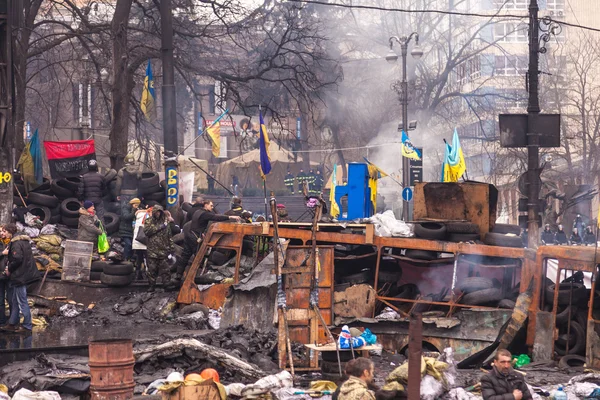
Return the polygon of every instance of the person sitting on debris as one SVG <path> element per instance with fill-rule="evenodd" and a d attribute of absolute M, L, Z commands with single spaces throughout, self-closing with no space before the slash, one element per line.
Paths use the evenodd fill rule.
<path fill-rule="evenodd" d="M 522 375 L 514 371 L 512 367 L 512 360 L 511 353 L 505 349 L 501 349 L 497 351 L 494 359 L 492 371 L 485 375 L 481 379 L 482 395 L 484 400 L 525 400 L 532 399 L 532 397 Z"/>
<path fill-rule="evenodd" d="M 82 175 L 79 191 L 81 196 L 79 199 L 80 201 L 86 199 L 93 202 L 94 204 L 96 214 L 100 220 L 103 220 L 104 214 L 103 198 L 105 194 L 106 186 L 104 176 L 98 172 L 98 166 L 96 160 L 93 159 L 88 161 L 88 172 Z"/>
<path fill-rule="evenodd" d="M 564 245 L 568 244 L 566 233 L 564 232 L 563 225 L 558 225 L 558 230 L 555 235 L 554 242 L 555 244 L 560 245 Z"/>
<path fill-rule="evenodd" d="M 368 388 L 374 379 L 374 364 L 370 359 L 359 357 L 349 361 L 346 366 L 346 373 L 350 378 L 341 385 L 338 398 L 340 400 L 375 400 L 376 398 L 374 392 Z"/>
<path fill-rule="evenodd" d="M 78 233 L 77 240 L 80 241 L 90 242 L 94 244 L 94 252 L 97 252 L 98 244 L 98 236 L 103 233 L 100 227 L 100 222 L 95 213 L 95 207 L 93 201 L 87 200 L 83 202 L 83 207 L 79 211 Z"/>
<path fill-rule="evenodd" d="M 224 215 L 229 216 L 239 216 L 243 222 L 250 223 L 252 222 L 252 212 L 248 211 L 243 208 L 241 198 L 234 196 L 231 202 L 231 209 L 224 213 Z"/>
<path fill-rule="evenodd" d="M 578 228 L 573 228 L 573 230 L 569 240 L 571 245 L 581 245 L 582 243 L 582 239 L 580 235 L 579 234 Z"/>
<path fill-rule="evenodd" d="M 32 246 L 29 236 L 25 235 L 19 235 L 15 236 L 17 229 L 16 224 L 7 224 L 2 230 L 4 238 L 11 239 L 8 247 L 3 250 L 2 255 L 7 256 L 7 266 L 5 273 L 9 279 L 9 286 L 12 292 L 11 305 L 11 311 L 7 326 L 3 328 L 4 331 L 17 332 L 31 332 L 32 328 L 32 318 L 30 309 L 27 298 L 27 285 L 40 279 L 40 278 L 32 252 Z M 20 313 L 24 316 L 23 324 L 19 327 Z"/>
<path fill-rule="evenodd" d="M 597 241 L 596 235 L 593 232 L 591 226 L 588 225 L 585 229 L 583 240 L 586 245 L 595 245 Z"/>
<path fill-rule="evenodd" d="M 542 244 L 547 245 L 553 244 L 554 240 L 554 234 L 551 230 L 549 224 L 546 224 L 544 230 L 541 235 L 541 238 Z"/>
<path fill-rule="evenodd" d="M 171 259 L 174 249 L 174 245 L 169 224 L 168 216 L 160 205 L 155 205 L 152 209 L 151 217 L 146 219 L 144 226 L 144 233 L 148 240 L 147 247 L 147 274 L 149 285 L 148 292 L 154 292 L 157 279 L 160 277 L 163 284 L 167 284 L 170 280 L 170 270 L 166 260 Z"/>
<path fill-rule="evenodd" d="M 135 214 L 138 209 L 141 202 L 139 198 L 134 198 L 123 206 L 121 210 L 121 213 L 118 233 L 121 238 L 121 243 L 124 248 L 124 253 L 123 255 L 125 260 L 130 260 L 132 256 L 132 248 L 133 236 L 135 221 Z"/>

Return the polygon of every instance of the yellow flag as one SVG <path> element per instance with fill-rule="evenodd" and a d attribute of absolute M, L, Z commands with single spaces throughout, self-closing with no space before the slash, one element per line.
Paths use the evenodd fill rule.
<path fill-rule="evenodd" d="M 206 129 L 206 132 L 211 141 L 212 145 L 212 153 L 214 157 L 218 157 L 220 153 L 220 122 L 218 122 Z"/>
<path fill-rule="evenodd" d="M 140 103 L 140 107 L 143 113 L 148 121 L 153 122 L 156 118 L 155 92 L 153 75 L 150 61 L 149 59 L 146 71 L 146 75 L 144 80 L 144 84 Z"/>
<path fill-rule="evenodd" d="M 340 215 L 340 210 L 339 206 L 335 200 L 335 189 L 337 184 L 337 180 L 336 175 L 337 166 L 335 163 L 333 166 L 333 171 L 331 176 L 330 199 L 330 208 L 331 206 L 330 215 L 331 217 L 336 218 Z"/>
<path fill-rule="evenodd" d="M 445 158 L 442 167 L 442 182 L 458 182 L 458 180 L 466 171 L 466 164 L 456 129 L 455 129 L 452 142 L 452 146 L 446 144 Z"/>

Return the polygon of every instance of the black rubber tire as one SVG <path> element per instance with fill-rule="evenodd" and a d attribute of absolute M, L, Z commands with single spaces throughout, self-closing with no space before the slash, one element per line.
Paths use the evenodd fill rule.
<path fill-rule="evenodd" d="M 102 272 L 97 272 L 91 271 L 90 274 L 90 281 L 100 281 L 101 279 Z"/>
<path fill-rule="evenodd" d="M 571 331 L 575 336 L 575 344 L 569 348 L 569 354 L 578 354 L 585 350 L 586 339 L 586 335 L 584 330 L 579 323 L 575 321 L 571 321 Z M 566 347 L 561 347 L 557 340 L 555 343 L 555 350 L 557 354 L 562 356 L 566 355 Z"/>
<path fill-rule="evenodd" d="M 148 200 L 161 201 L 165 199 L 166 198 L 166 194 L 164 190 L 159 191 L 148 194 L 146 194 L 145 193 L 144 198 Z"/>
<path fill-rule="evenodd" d="M 562 305 L 565 306 L 569 304 L 569 300 L 571 299 L 573 304 L 577 304 L 583 300 L 585 300 L 588 293 L 584 285 L 576 283 L 561 283 L 559 287 L 558 300 L 558 305 Z M 545 296 L 547 304 L 553 304 L 554 296 L 555 284 L 551 284 L 546 286 L 545 290 L 546 290 Z M 572 300 L 570 293 L 572 287 Z"/>
<path fill-rule="evenodd" d="M 24 207 L 28 204 L 23 203 L 23 202 L 19 196 L 13 196 L 13 204 L 19 207 Z"/>
<path fill-rule="evenodd" d="M 341 365 L 341 371 L 343 375 L 344 373 L 347 362 L 340 361 L 340 365 L 338 365 L 337 359 L 337 355 L 336 357 L 336 361 L 334 362 L 325 361 L 321 361 L 321 371 L 322 373 L 331 374 L 338 374 L 339 376 L 339 369 Z M 341 354 L 346 352 L 340 352 L 340 356 L 342 355 Z"/>
<path fill-rule="evenodd" d="M 516 305 L 515 301 L 513 301 L 509 299 L 503 299 L 498 303 L 498 307 L 504 309 L 514 309 L 515 305 Z"/>
<path fill-rule="evenodd" d="M 142 189 L 146 189 L 152 187 L 156 187 L 156 186 L 160 187 L 160 182 L 159 175 L 155 172 L 144 172 L 146 173 L 142 173 L 142 177 L 139 181 L 139 188 Z"/>
<path fill-rule="evenodd" d="M 138 188 L 138 196 L 145 197 L 143 198 L 148 199 L 148 195 L 149 196 L 157 192 L 163 191 L 163 189 L 158 185 L 157 185 L 145 188 Z M 159 201 L 161 200 L 156 200 Z"/>
<path fill-rule="evenodd" d="M 47 206 L 39 205 L 32 204 L 27 206 L 28 209 L 30 213 L 41 218 L 39 219 L 41 220 L 43 225 L 45 225 L 49 223 L 50 219 L 52 216 L 50 209 Z"/>
<path fill-rule="evenodd" d="M 192 212 L 194 208 L 193 208 L 192 204 L 188 202 L 184 202 L 183 204 L 182 202 L 181 208 L 187 213 L 188 213 Z"/>
<path fill-rule="evenodd" d="M 380 270 L 378 276 L 378 278 L 379 282 L 383 282 L 394 283 L 399 281 L 402 277 L 402 270 L 403 269 L 399 268 L 395 270 Z"/>
<path fill-rule="evenodd" d="M 16 183 L 14 183 L 13 188 L 13 194 L 18 197 L 19 193 L 19 191 L 22 196 L 26 196 L 26 190 L 24 184 Z"/>
<path fill-rule="evenodd" d="M 51 184 L 48 178 L 43 178 L 43 180 L 42 184 L 41 184 L 31 191 L 33 192 L 42 193 L 51 189 Z"/>
<path fill-rule="evenodd" d="M 51 196 L 33 192 L 30 192 L 27 198 L 28 203 L 47 207 L 51 209 L 56 207 L 60 204 L 59 199 L 54 196 Z"/>
<path fill-rule="evenodd" d="M 108 286 L 116 286 L 114 287 L 122 286 L 126 286 L 132 283 L 132 274 L 126 275 L 108 275 L 103 272 L 100 279 L 102 283 Z"/>
<path fill-rule="evenodd" d="M 433 251 L 429 251 L 413 249 L 407 249 L 405 253 L 405 256 L 412 259 L 419 260 L 431 261 L 437 259 L 437 252 Z"/>
<path fill-rule="evenodd" d="M 184 233 L 182 232 L 179 233 L 173 236 L 173 241 L 175 244 L 179 244 L 183 243 L 185 239 L 184 238 Z"/>
<path fill-rule="evenodd" d="M 108 263 L 104 261 L 93 261 L 91 264 L 91 271 L 94 272 L 103 272 L 105 267 L 109 264 Z"/>
<path fill-rule="evenodd" d="M 59 217 L 60 213 L 60 204 L 59 206 L 51 209 L 50 208 L 51 216 L 53 216 L 53 217 L 58 215 Z"/>
<path fill-rule="evenodd" d="M 371 270 L 366 270 L 368 271 L 362 271 L 358 273 L 348 275 L 340 278 L 339 281 L 341 283 L 348 283 L 357 284 L 369 282 L 372 276 L 372 274 Z"/>
<path fill-rule="evenodd" d="M 59 214 L 60 215 L 55 215 L 51 216 L 48 223 L 53 225 L 61 223 L 61 215 Z"/>
<path fill-rule="evenodd" d="M 51 185 L 51 189 L 53 193 L 54 193 L 56 197 L 65 199 L 68 198 L 72 197 L 75 195 L 75 191 L 69 189 L 65 187 L 65 183 L 64 179 L 59 179 L 61 180 L 56 180 L 52 181 Z"/>
<path fill-rule="evenodd" d="M 104 176 L 105 180 L 107 183 L 111 181 L 117 177 L 118 172 L 114 169 L 109 169 Z"/>
<path fill-rule="evenodd" d="M 447 232 L 448 233 L 473 234 L 478 234 L 480 231 L 479 227 L 477 224 L 466 222 L 450 222 L 445 224 Z"/>
<path fill-rule="evenodd" d="M 498 302 L 503 299 L 502 289 L 492 288 L 477 291 L 467 294 L 462 298 L 461 303 L 468 305 L 481 305 L 494 302 Z"/>
<path fill-rule="evenodd" d="M 501 233 L 489 232 L 485 236 L 483 242 L 488 245 L 494 246 L 511 247 L 518 248 L 523 246 L 522 238 L 519 236 L 514 236 Z"/>
<path fill-rule="evenodd" d="M 166 180 L 162 180 L 159 182 L 159 186 L 160 185 L 162 189 L 166 191 L 168 186 L 167 185 Z"/>
<path fill-rule="evenodd" d="M 111 235 L 117 232 L 119 228 L 120 221 L 120 217 L 117 214 L 109 212 L 105 212 L 103 217 L 104 221 L 104 227 L 106 231 L 107 235 Z"/>
<path fill-rule="evenodd" d="M 569 319 L 569 314 L 571 317 L 571 319 L 575 319 L 578 310 L 576 306 L 568 306 L 563 308 L 563 310 L 557 310 L 557 312 L 555 322 L 557 326 L 562 325 L 567 323 Z M 569 312 L 569 308 L 571 308 L 570 315 Z"/>
<path fill-rule="evenodd" d="M 112 202 L 105 202 L 105 211 L 119 215 L 121 214 L 120 202 L 114 202 L 110 201 Z"/>
<path fill-rule="evenodd" d="M 490 231 L 494 233 L 507 234 L 513 234 L 519 236 L 521 233 L 521 229 L 519 225 L 505 224 L 495 224 L 494 228 Z"/>
<path fill-rule="evenodd" d="M 437 223 L 431 222 L 424 222 L 420 223 L 416 223 L 414 226 L 414 232 L 416 237 L 424 239 L 437 240 L 445 240 L 447 232 L 445 225 Z"/>
<path fill-rule="evenodd" d="M 463 242 L 469 242 L 476 241 L 480 240 L 480 234 L 476 233 L 449 233 L 448 236 L 448 241 L 456 243 Z"/>
<path fill-rule="evenodd" d="M 76 193 L 79 189 L 81 183 L 81 179 L 78 177 L 67 177 L 62 180 L 61 186 L 72 191 L 72 192 Z"/>
<path fill-rule="evenodd" d="M 586 362 L 586 358 L 582 356 L 578 355 L 564 355 L 560 360 L 558 366 L 561 369 L 565 370 L 569 370 L 573 368 L 584 367 Z"/>
<path fill-rule="evenodd" d="M 400 286 L 398 289 L 398 293 L 393 297 L 400 299 L 414 299 L 420 294 L 420 290 L 416 284 L 408 283 L 410 284 L 405 284 Z"/>
<path fill-rule="evenodd" d="M 480 277 L 468 277 L 458 282 L 457 286 L 463 293 L 467 294 L 487 289 L 491 289 L 495 286 L 491 279 Z"/>
<path fill-rule="evenodd" d="M 70 218 L 74 218 L 79 216 L 79 211 L 81 207 L 81 203 L 75 198 L 67 198 L 61 202 L 60 211 L 62 216 Z"/>
<path fill-rule="evenodd" d="M 79 217 L 70 217 L 62 216 L 61 218 L 62 224 L 63 224 L 70 228 L 78 228 L 78 225 Z"/>
<path fill-rule="evenodd" d="M 324 351 L 320 352 L 322 361 L 331 363 L 335 363 L 337 368 L 337 355 L 336 351 Z M 347 362 L 352 360 L 352 352 L 347 350 L 339 351 L 340 358 L 340 362 Z M 359 353 L 355 352 L 355 357 L 360 357 Z M 344 369 L 341 370 L 344 372 Z"/>
<path fill-rule="evenodd" d="M 129 275 L 134 272 L 134 265 L 131 263 L 117 263 L 119 264 L 111 263 L 107 263 L 104 267 L 103 272 L 108 275 L 122 276 Z"/>

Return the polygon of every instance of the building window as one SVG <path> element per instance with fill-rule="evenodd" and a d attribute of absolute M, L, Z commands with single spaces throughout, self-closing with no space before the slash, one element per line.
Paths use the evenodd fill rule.
<path fill-rule="evenodd" d="M 547 0 L 547 9 L 551 11 L 564 11 L 565 7 L 565 0 Z"/>
<path fill-rule="evenodd" d="M 519 10 L 524 10 L 528 8 L 528 6 L 529 0 L 494 0 L 494 4 L 496 8 L 501 9 L 499 8 L 514 10 L 518 9 Z"/>
<path fill-rule="evenodd" d="M 494 26 L 494 39 L 500 42 L 527 43 L 528 41 L 528 29 L 526 24 L 519 23 L 519 24 L 507 22 L 506 23 L 496 23 Z"/>
<path fill-rule="evenodd" d="M 526 108 L 528 103 L 528 93 L 524 90 L 498 90 L 496 97 L 496 106 L 501 109 Z"/>
<path fill-rule="evenodd" d="M 495 74 L 499 76 L 520 76 L 525 74 L 528 68 L 528 60 L 527 56 L 518 56 L 502 55 L 495 57 Z"/>

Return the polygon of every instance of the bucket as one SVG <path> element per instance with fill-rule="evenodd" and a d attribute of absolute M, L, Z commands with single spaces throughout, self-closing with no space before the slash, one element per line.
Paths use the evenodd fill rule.
<path fill-rule="evenodd" d="M 128 399 L 132 398 L 135 385 L 133 378 L 133 371 L 134 361 L 132 340 L 128 339 L 110 339 L 108 340 L 97 340 L 89 342 L 89 364 L 91 376 L 91 385 L 90 390 L 92 400 L 115 400 Z"/>

